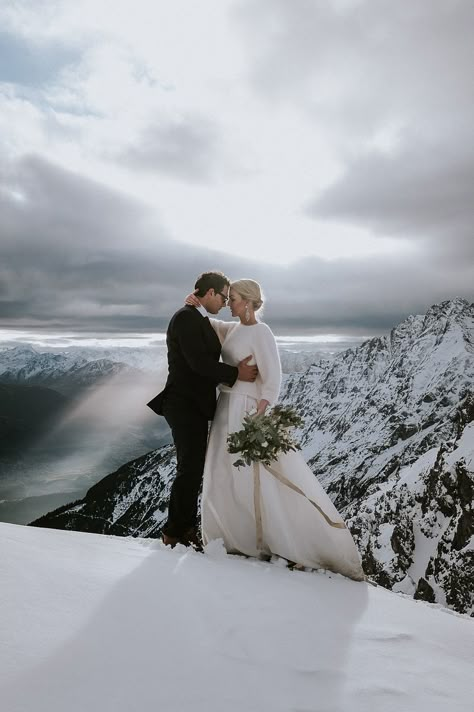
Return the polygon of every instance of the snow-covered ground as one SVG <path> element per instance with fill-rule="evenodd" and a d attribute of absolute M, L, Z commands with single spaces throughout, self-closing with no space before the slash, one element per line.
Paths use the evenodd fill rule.
<path fill-rule="evenodd" d="M 356 583 L 334 574 L 288 571 L 281 562 L 268 563 L 228 556 L 216 541 L 203 556 L 180 547 L 170 551 L 155 540 L 120 538 L 0 524 L 0 705 L 3 712 L 131 712 L 148 710 L 168 712 L 447 712 L 470 712 L 473 698 L 474 629 L 472 619 L 363 583 Z"/>

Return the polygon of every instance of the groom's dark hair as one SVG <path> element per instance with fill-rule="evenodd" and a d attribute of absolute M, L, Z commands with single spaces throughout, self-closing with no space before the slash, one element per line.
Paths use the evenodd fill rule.
<path fill-rule="evenodd" d="M 207 292 L 211 288 L 218 292 L 222 291 L 225 286 L 230 286 L 230 280 L 222 272 L 216 271 L 202 273 L 197 279 L 195 285 L 195 289 L 198 297 L 203 297 Z"/>

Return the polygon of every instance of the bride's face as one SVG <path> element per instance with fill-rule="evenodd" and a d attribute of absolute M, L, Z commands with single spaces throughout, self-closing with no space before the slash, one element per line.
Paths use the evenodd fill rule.
<path fill-rule="evenodd" d="M 244 313 L 247 300 L 244 300 L 235 290 L 231 288 L 230 291 L 229 302 L 229 306 L 231 313 L 233 317 L 244 317 Z"/>

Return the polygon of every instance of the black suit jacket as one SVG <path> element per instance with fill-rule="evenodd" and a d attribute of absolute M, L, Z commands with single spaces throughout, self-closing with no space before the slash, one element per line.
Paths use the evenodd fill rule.
<path fill-rule="evenodd" d="M 167 332 L 168 365 L 169 371 L 165 389 L 147 404 L 156 413 L 163 415 L 163 405 L 165 398 L 167 404 L 196 409 L 209 419 L 213 418 L 216 405 L 216 387 L 220 382 L 232 386 L 238 378 L 238 368 L 219 362 L 221 351 L 220 341 L 208 318 L 204 318 L 198 310 L 190 306 L 185 306 L 174 314 L 169 324 Z"/>

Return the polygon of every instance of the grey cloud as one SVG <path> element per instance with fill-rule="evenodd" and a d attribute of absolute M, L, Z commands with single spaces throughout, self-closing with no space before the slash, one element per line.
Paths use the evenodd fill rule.
<path fill-rule="evenodd" d="M 472 230 L 474 222 L 474 153 L 472 146 L 430 142 L 422 138 L 411 137 L 401 150 L 391 155 L 371 152 L 350 163 L 344 175 L 311 203 L 306 210 L 314 218 L 328 218 L 359 224 L 373 229 L 375 234 L 414 239 L 425 243 L 425 249 L 454 253 L 457 260 L 461 262 L 468 256 L 474 256 L 474 243 L 472 239 Z"/>
<path fill-rule="evenodd" d="M 389 0 L 361 0 L 345 3 L 336 2 L 316 3 L 311 0 L 289 3 L 284 0 L 245 0 L 238 4 L 235 14 L 239 21 L 249 60 L 249 75 L 258 93 L 271 100 L 303 103 L 317 122 L 319 116 L 352 128 L 351 135 L 357 135 L 359 128 L 368 132 L 389 113 L 411 118 L 419 111 L 428 113 L 432 123 L 442 122 L 444 117 L 459 115 L 460 107 L 472 104 L 466 88 L 470 85 L 473 50 L 471 39 L 474 7 L 470 0 L 460 0 L 448 3 L 443 0 L 413 0 L 409 3 L 394 3 Z"/>
<path fill-rule="evenodd" d="M 247 0 L 239 4 L 237 15 L 248 50 L 250 79 L 257 93 L 271 103 L 288 103 L 303 110 L 311 122 L 322 130 L 338 150 L 343 175 L 302 209 L 315 218 L 328 218 L 369 228 L 374 235 L 400 237 L 417 242 L 422 261 L 447 260 L 465 271 L 465 260 L 474 257 L 473 222 L 474 153 L 472 146 L 472 126 L 474 122 L 472 87 L 474 4 L 469 0 L 455 2 L 415 0 L 409 3 L 394 3 L 389 0 L 355 0 L 351 2 L 315 3 L 309 0 L 291 4 L 283 0 Z M 392 134 L 392 147 L 375 149 L 382 137 Z"/>
<path fill-rule="evenodd" d="M 164 123 L 158 118 L 156 125 L 150 125 L 139 137 L 136 143 L 130 147 L 121 155 L 121 159 L 130 166 L 138 169 L 161 173 L 173 178 L 190 182 L 208 182 L 213 178 L 219 162 L 219 133 L 216 127 L 209 121 L 202 118 L 193 116 L 172 122 Z"/>
<path fill-rule="evenodd" d="M 262 283 L 266 295 L 265 318 L 279 333 L 295 333 L 303 331 L 363 334 L 380 333 L 411 313 L 422 313 L 432 303 L 459 295 L 470 299 L 474 297 L 474 276 L 472 267 L 466 266 L 463 272 L 456 267 L 438 263 L 428 254 L 422 263 L 411 258 L 326 261 L 314 258 L 283 267 L 260 263 L 174 242 L 158 227 L 153 227 L 142 205 L 36 157 L 23 161 L 3 175 L 0 188 L 2 220 L 0 232 L 0 326 L 87 333 L 152 332 L 164 330 L 171 314 L 182 305 L 184 296 L 191 290 L 197 275 L 204 270 L 221 269 L 232 279 L 251 277 Z M 8 197 L 12 189 L 27 196 L 24 202 Z M 229 310 L 220 311 L 221 318 L 230 319 Z"/>
<path fill-rule="evenodd" d="M 34 232 L 38 225 L 42 226 L 41 242 L 36 243 L 40 249 L 45 241 L 56 245 L 61 249 L 79 249 L 84 255 L 89 250 L 92 255 L 100 250 L 100 246 L 112 243 L 116 246 L 129 244 L 132 234 L 143 232 L 147 214 L 145 207 L 123 195 L 121 196 L 98 183 L 57 167 L 37 156 L 29 156 L 6 165 L 1 176 L 0 190 L 3 230 L 3 239 L 14 241 L 24 236 L 28 223 Z M 16 201 L 11 192 L 16 192 L 22 199 Z M 31 248 L 36 244 L 32 241 Z"/>
<path fill-rule="evenodd" d="M 294 331 L 297 326 L 319 332 L 366 334 L 379 333 L 390 328 L 411 313 L 424 313 L 430 305 L 458 295 L 472 301 L 474 294 L 474 267 L 460 277 L 458 270 L 436 262 L 428 256 L 422 261 L 407 257 L 391 257 L 385 258 L 327 261 L 316 259 L 308 259 L 279 273 L 267 273 L 264 283 L 269 300 L 266 315 L 270 323 L 278 325 L 282 331 L 285 324 Z"/>
<path fill-rule="evenodd" d="M 0 322 L 5 326 L 29 320 L 31 324 L 45 324 L 78 328 L 83 325 L 121 330 L 162 328 L 166 317 L 179 306 L 200 272 L 213 267 L 226 270 L 235 263 L 229 257 L 171 241 L 160 226 L 152 223 L 145 206 L 122 195 L 58 167 L 38 157 L 30 157 L 10 166 L 0 179 L 0 209 L 2 216 L 0 232 Z M 25 197 L 20 200 L 12 196 L 12 192 Z M 241 260 L 242 269 L 248 264 Z"/>

